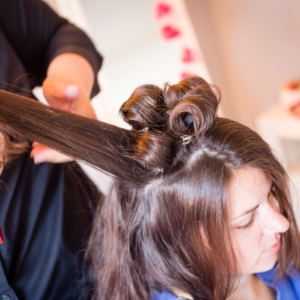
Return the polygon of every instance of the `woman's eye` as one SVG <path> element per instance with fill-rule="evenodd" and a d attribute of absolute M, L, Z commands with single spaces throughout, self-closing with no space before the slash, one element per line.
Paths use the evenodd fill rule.
<path fill-rule="evenodd" d="M 275 192 L 272 190 L 271 190 L 269 195 L 270 203 L 274 209 L 278 212 L 280 212 L 280 208 L 279 203 L 276 196 Z"/>
<path fill-rule="evenodd" d="M 245 229 L 250 228 L 253 224 L 255 220 L 255 211 L 254 211 L 251 216 L 251 218 L 249 222 L 247 224 L 236 227 L 238 229 Z"/>

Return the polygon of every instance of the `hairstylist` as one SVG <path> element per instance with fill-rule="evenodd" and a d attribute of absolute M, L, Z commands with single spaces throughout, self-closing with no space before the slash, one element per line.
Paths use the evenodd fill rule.
<path fill-rule="evenodd" d="M 83 260 L 84 252 L 92 224 L 94 212 L 94 202 L 99 195 L 95 187 L 75 163 L 55 164 L 45 162 L 61 162 L 65 160 L 61 155 L 41 145 L 35 144 L 31 154 L 36 164 L 28 153 L 17 158 L 9 166 L 4 168 L 0 178 L 0 224 L 2 228 L 3 240 L 0 246 L 0 299 L 7 299 L 54 300 L 88 298 L 88 287 L 85 281 Z M 91 118 L 96 117 L 90 104 L 90 98 L 99 92 L 96 76 L 103 60 L 85 33 L 54 13 L 47 4 L 38 0 L 0 0 L 0 88 L 31 97 L 30 89 L 38 85 L 43 85 L 45 97 L 51 105 Z"/>

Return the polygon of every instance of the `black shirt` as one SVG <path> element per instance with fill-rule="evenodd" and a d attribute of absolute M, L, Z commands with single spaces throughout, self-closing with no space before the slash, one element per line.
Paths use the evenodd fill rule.
<path fill-rule="evenodd" d="M 100 199 L 98 191 L 76 163 L 60 164 L 50 164 L 46 163 L 35 165 L 27 152 L 5 168 L 0 178 L 0 222 L 3 232 L 4 242 L 0 246 L 0 299 L 58 300 L 63 299 L 88 299 L 83 259 L 84 251 L 92 225 L 96 202 Z M 91 97 L 99 91 L 96 77 L 101 65 L 102 59 L 85 33 L 64 19 L 56 15 L 44 2 L 37 0 L 0 0 L 0 88 L 25 95 L 30 96 L 30 91 L 34 86 L 42 84 L 49 64 L 53 58 L 62 53 L 76 53 L 87 59 L 93 68 L 95 75 L 95 81 Z"/>

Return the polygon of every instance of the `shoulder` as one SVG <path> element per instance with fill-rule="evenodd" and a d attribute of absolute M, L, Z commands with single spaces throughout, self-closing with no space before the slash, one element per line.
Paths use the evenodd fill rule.
<path fill-rule="evenodd" d="M 281 296 L 279 299 L 300 299 L 300 276 L 299 272 L 292 268 L 290 270 L 289 274 L 285 276 L 285 278 L 282 277 L 278 279 L 277 275 L 276 268 L 273 268 L 272 270 L 262 273 L 260 273 L 256 274 L 259 279 L 272 288 L 276 290 L 277 294 Z"/>

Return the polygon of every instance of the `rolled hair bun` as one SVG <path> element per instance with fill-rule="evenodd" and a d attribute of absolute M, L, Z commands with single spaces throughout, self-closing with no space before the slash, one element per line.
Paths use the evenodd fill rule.
<path fill-rule="evenodd" d="M 155 85 L 143 85 L 137 88 L 126 102 L 122 106 L 120 111 L 125 121 L 132 125 L 133 131 L 139 131 L 146 128 L 152 131 L 170 132 L 175 137 L 179 137 L 186 134 L 196 136 L 203 134 L 209 129 L 214 127 L 219 101 L 219 91 L 216 87 L 214 91 L 213 86 L 207 83 L 202 77 L 188 77 L 177 84 L 173 85 L 166 84 L 164 91 Z"/>
<path fill-rule="evenodd" d="M 148 128 L 153 131 L 159 130 L 160 131 L 164 131 L 168 119 L 168 115 L 166 111 L 166 107 L 164 103 L 164 95 L 163 90 L 158 87 L 154 85 L 142 85 L 135 90 L 128 100 L 124 103 L 120 109 L 120 112 L 123 117 L 125 121 L 132 125 L 132 129 L 135 131 L 139 131 L 143 129 Z"/>
<path fill-rule="evenodd" d="M 141 162 L 147 169 L 156 172 L 163 168 L 166 173 L 172 166 L 177 149 L 176 145 L 180 144 L 179 140 L 184 135 L 190 135 L 196 137 L 200 135 L 204 135 L 207 131 L 213 128 L 215 124 L 217 108 L 219 103 L 218 92 L 214 92 L 211 86 L 203 79 L 199 77 L 190 77 L 174 85 L 166 85 L 164 91 L 155 85 L 144 85 L 137 88 L 126 102 L 122 106 L 120 111 L 125 121 L 132 125 L 132 130 L 140 132 L 139 133 L 134 151 L 137 160 Z"/>
<path fill-rule="evenodd" d="M 181 81 L 179 84 L 170 86 L 171 85 L 166 85 L 165 90 L 165 101 L 166 105 L 170 111 L 169 122 L 169 126 L 170 132 L 173 136 L 178 137 L 185 135 L 190 135 L 196 137 L 204 134 L 215 126 L 216 116 L 219 103 L 219 90 L 214 91 L 211 85 L 210 85 L 203 79 L 199 77 L 191 77 Z"/>

